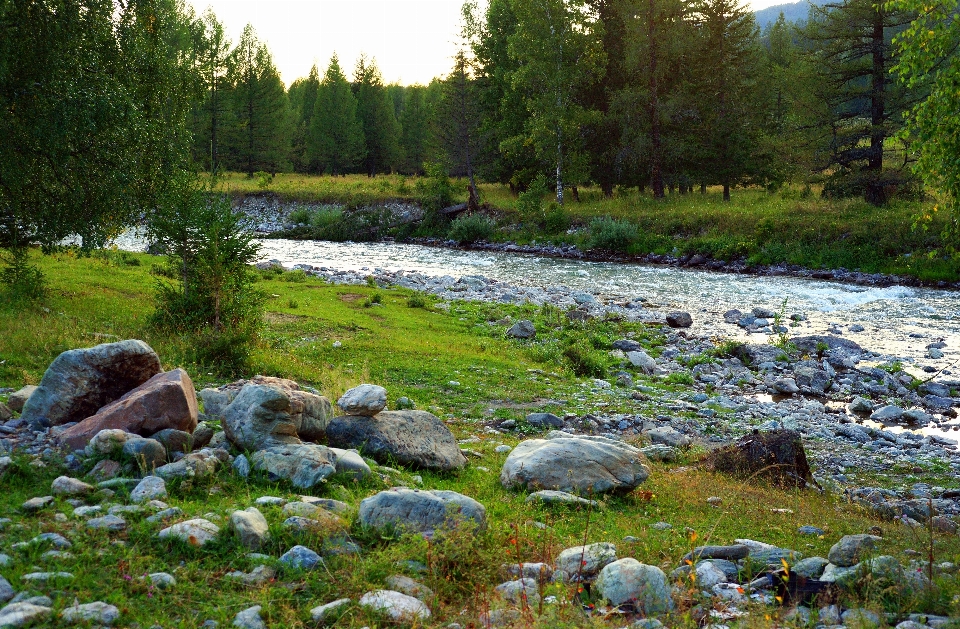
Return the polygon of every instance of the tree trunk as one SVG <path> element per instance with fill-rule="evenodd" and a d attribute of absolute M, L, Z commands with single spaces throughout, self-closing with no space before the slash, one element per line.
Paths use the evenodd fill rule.
<path fill-rule="evenodd" d="M 707 187 L 705 183 L 701 181 L 700 188 L 700 194 L 705 196 Z"/>
<path fill-rule="evenodd" d="M 577 186 L 571 186 L 571 190 L 573 197 L 574 201 L 578 203 L 580 202 L 579 191 Z"/>
<path fill-rule="evenodd" d="M 727 181 L 723 185 L 723 201 L 728 202 L 731 200 L 730 195 L 730 185 Z"/>

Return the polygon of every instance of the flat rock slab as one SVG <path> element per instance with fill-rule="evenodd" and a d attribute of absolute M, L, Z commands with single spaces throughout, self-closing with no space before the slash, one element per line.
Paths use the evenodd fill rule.
<path fill-rule="evenodd" d="M 215 539 L 219 532 L 219 527 L 210 521 L 200 518 L 175 524 L 160 531 L 157 536 L 161 539 L 176 539 L 195 546 L 201 546 Z"/>
<path fill-rule="evenodd" d="M 610 492 L 627 492 L 639 486 L 650 475 L 644 456 L 639 449 L 627 444 L 607 439 L 585 439 L 574 437 L 562 437 L 543 440 L 538 439 L 524 441 L 511 451 L 504 463 L 500 476 L 501 482 L 505 488 L 522 487 L 532 490 L 549 489 L 581 494 L 600 494 Z"/>
<path fill-rule="evenodd" d="M 359 508 L 359 520 L 362 525 L 377 529 L 391 527 L 408 532 L 431 533 L 440 528 L 457 526 L 464 523 L 470 523 L 476 528 L 483 528 L 486 524 L 486 514 L 484 506 L 471 498 L 455 492 L 438 490 L 430 491 L 398 487 L 383 491 L 362 501 Z"/>
<path fill-rule="evenodd" d="M 598 501 L 588 500 L 567 492 L 552 490 L 543 490 L 533 493 L 528 496 L 524 502 L 529 503 L 554 504 L 562 504 L 580 506 L 590 506 L 595 507 L 599 505 Z"/>
<path fill-rule="evenodd" d="M 91 529 L 98 529 L 112 531 L 121 531 L 125 529 L 127 525 L 124 519 L 116 515 L 109 514 L 101 517 L 93 518 L 87 521 L 87 527 Z"/>
<path fill-rule="evenodd" d="M 704 559 L 721 559 L 735 561 L 746 558 L 750 553 L 750 548 L 742 544 L 736 544 L 727 546 L 717 545 L 696 547 L 692 552 L 685 555 L 682 561 L 686 561 L 690 560 L 695 562 Z"/>
<path fill-rule="evenodd" d="M 36 391 L 32 393 L 23 408 L 21 418 L 36 429 L 74 422 L 79 422 L 93 415 L 101 408 L 139 386 L 162 371 L 159 357 L 147 344 L 139 340 L 127 340 L 115 343 L 103 344 L 91 348 L 70 350 L 59 355 L 47 369 Z"/>
<path fill-rule="evenodd" d="M 315 441 L 323 438 L 325 430 L 333 415 L 332 406 L 327 398 L 302 390 L 296 382 L 286 379 L 258 376 L 243 385 L 238 394 L 223 411 L 223 429 L 228 440 L 236 447 L 242 450 L 254 451 L 276 445 L 301 443 L 301 440 Z"/>
<path fill-rule="evenodd" d="M 428 619 L 431 615 L 430 609 L 418 599 L 399 592 L 387 590 L 377 590 L 363 595 L 359 601 L 360 605 L 388 615 L 393 621 L 410 621 L 418 619 Z"/>
<path fill-rule="evenodd" d="M 308 489 L 321 484 L 329 476 L 337 472 L 335 455 L 325 446 L 309 443 L 295 443 L 276 445 L 254 452 L 251 457 L 251 464 L 254 470 L 266 472 L 271 479 L 288 481 L 296 487 L 302 489 Z"/>
<path fill-rule="evenodd" d="M 174 429 L 190 433 L 198 426 L 198 408 L 195 388 L 188 374 L 182 369 L 176 369 L 169 372 L 157 374 L 144 383 L 103 407 L 76 425 L 69 428 L 60 435 L 60 440 L 74 449 L 83 448 L 96 434 L 105 429 L 119 429 L 142 436 L 148 436 L 166 429 Z"/>
<path fill-rule="evenodd" d="M 435 416 L 425 411 L 402 410 L 398 411 L 384 411 L 373 417 L 355 416 L 346 416 L 334 418 L 327 427 L 328 444 L 333 447 L 345 449 L 357 449 L 381 462 L 395 461 L 407 465 L 443 471 L 450 471 L 464 467 L 467 462 L 450 430 Z"/>

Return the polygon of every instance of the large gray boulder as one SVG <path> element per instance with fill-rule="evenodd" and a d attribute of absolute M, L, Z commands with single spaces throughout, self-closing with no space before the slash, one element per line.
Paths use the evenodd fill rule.
<path fill-rule="evenodd" d="M 418 467 L 447 471 L 462 468 L 467 462 L 450 430 L 436 417 L 428 412 L 415 410 L 384 411 L 373 417 L 357 416 L 347 416 L 334 418 L 327 427 L 326 433 L 329 446 L 345 449 L 357 449 L 381 462 L 393 461 Z"/>
<path fill-rule="evenodd" d="M 252 453 L 251 460 L 253 469 L 267 473 L 272 480 L 286 480 L 298 488 L 305 489 L 320 485 L 329 476 L 335 473 L 337 458 L 326 446 L 315 444 L 292 443 L 275 445 Z"/>
<path fill-rule="evenodd" d="M 568 438 L 535 439 L 522 442 L 509 454 L 503 466 L 500 476 L 501 482 L 505 488 L 524 487 L 531 490 L 550 489 L 582 494 L 599 494 L 609 492 L 627 492 L 638 486 L 650 476 L 645 457 L 639 449 L 624 443 L 602 438 L 585 439 L 572 436 Z"/>
<path fill-rule="evenodd" d="M 602 597 L 617 606 L 630 602 L 639 611 L 648 616 L 665 613 L 673 610 L 673 602 L 670 589 L 664 572 L 659 567 L 643 564 L 632 558 L 624 558 L 606 565 L 601 571 L 596 581 L 596 586 Z"/>
<path fill-rule="evenodd" d="M 223 428 L 229 441 L 239 449 L 253 451 L 280 444 L 300 444 L 301 440 L 314 441 L 322 438 L 333 414 L 330 402 L 324 397 L 300 390 L 299 385 L 291 380 L 258 376 L 245 384 L 233 400 L 223 411 Z"/>
<path fill-rule="evenodd" d="M 473 524 L 478 530 L 486 525 L 486 514 L 484 506 L 471 498 L 452 491 L 438 490 L 430 491 L 396 487 L 379 493 L 360 502 L 359 519 L 363 526 L 378 529 L 390 527 L 406 532 L 433 533 L 437 528 L 452 527 L 465 523 Z"/>
<path fill-rule="evenodd" d="M 69 350 L 60 354 L 47 369 L 38 387 L 25 402 L 21 417 L 36 429 L 80 421 L 95 414 L 99 409 L 139 386 L 162 371 L 159 356 L 142 340 L 125 340 L 117 343 L 102 344 L 91 348 Z"/>

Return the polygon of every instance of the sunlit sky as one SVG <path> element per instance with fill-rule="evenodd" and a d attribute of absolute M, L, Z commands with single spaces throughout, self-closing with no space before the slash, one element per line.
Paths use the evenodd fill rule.
<path fill-rule="evenodd" d="M 235 44 L 247 22 L 253 25 L 260 39 L 267 43 L 284 82 L 288 85 L 297 78 L 306 76 L 314 62 L 319 67 L 321 76 L 332 54 L 336 52 L 347 75 L 352 77 L 352 69 L 361 52 L 375 58 L 386 83 L 427 84 L 432 78 L 449 73 L 460 32 L 462 0 L 187 0 L 199 14 L 210 6 L 224 27 L 228 36 Z M 756 10 L 791 0 L 755 0 L 749 4 Z"/>

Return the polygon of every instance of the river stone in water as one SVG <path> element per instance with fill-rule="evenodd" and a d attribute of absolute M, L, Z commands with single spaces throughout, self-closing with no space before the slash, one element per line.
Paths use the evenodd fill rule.
<path fill-rule="evenodd" d="M 272 479 L 283 479 L 289 481 L 297 488 L 306 489 L 320 484 L 329 476 L 336 472 L 336 459 L 326 446 L 314 444 L 296 443 L 276 445 L 254 452 L 251 457 L 251 463 L 254 470 L 267 472 Z"/>
<path fill-rule="evenodd" d="M 505 488 L 524 487 L 531 490 L 548 489 L 584 494 L 597 494 L 609 492 L 627 492 L 639 486 L 649 475 L 649 469 L 644 464 L 645 458 L 638 448 L 608 439 L 586 439 L 571 437 L 542 440 L 538 439 L 524 441 L 511 451 L 504 463 L 500 476 L 501 482 Z"/>
<path fill-rule="evenodd" d="M 301 440 L 314 441 L 322 438 L 332 415 L 332 406 L 326 398 L 300 390 L 296 382 L 284 379 L 259 376 L 246 383 L 224 412 L 223 427 L 229 441 L 239 449 L 253 451 L 284 444 L 300 444 Z"/>
<path fill-rule="evenodd" d="M 379 493 L 360 502 L 359 519 L 363 526 L 374 528 L 394 527 L 408 532 L 431 533 L 442 527 L 458 526 L 472 520 L 475 528 L 482 529 L 486 524 L 485 508 L 478 502 L 457 492 L 440 490 L 428 491 L 396 487 Z"/>
<path fill-rule="evenodd" d="M 370 384 L 362 384 L 349 390 L 337 401 L 337 405 L 346 415 L 363 416 L 373 416 L 382 411 L 386 407 L 387 393 L 383 387 Z"/>
<path fill-rule="evenodd" d="M 602 569 L 596 581 L 596 586 L 603 598 L 618 606 L 629 602 L 645 615 L 654 615 L 670 612 L 673 608 L 673 602 L 665 574 L 660 568 L 643 564 L 632 558 L 626 558 L 610 563 Z"/>
<path fill-rule="evenodd" d="M 357 449 L 381 462 L 395 461 L 403 464 L 443 471 L 448 471 L 462 468 L 467 462 L 450 430 L 436 417 L 428 412 L 415 410 L 383 411 L 374 417 L 348 416 L 334 418 L 327 428 L 328 445 L 344 449 Z"/>
<path fill-rule="evenodd" d="M 38 387 L 25 403 L 21 418 L 36 429 L 80 421 L 94 414 L 102 407 L 142 384 L 161 371 L 159 356 L 141 340 L 126 340 L 121 342 L 98 345 L 92 348 L 70 350 L 62 353 L 48 367 Z"/>
<path fill-rule="evenodd" d="M 877 544 L 882 538 L 876 536 L 865 534 L 858 534 L 843 536 L 830 550 L 827 557 L 830 562 L 840 567 L 848 567 L 853 566 L 860 562 L 867 555 L 877 548 Z"/>

